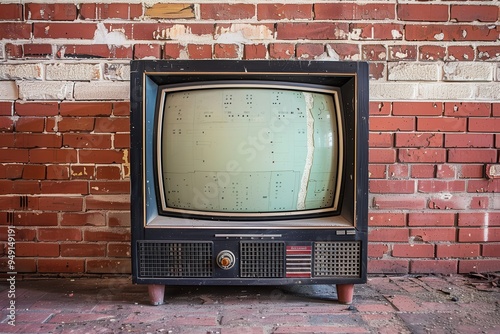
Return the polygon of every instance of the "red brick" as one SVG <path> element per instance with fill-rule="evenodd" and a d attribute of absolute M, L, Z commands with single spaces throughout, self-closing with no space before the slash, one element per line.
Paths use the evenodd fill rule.
<path fill-rule="evenodd" d="M 392 4 L 367 4 L 345 3 L 316 3 L 314 6 L 314 19 L 319 20 L 378 20 L 395 19 L 395 6 Z"/>
<path fill-rule="evenodd" d="M 480 247 L 478 244 L 438 244 L 436 251 L 436 257 L 441 258 L 466 258 L 475 257 L 479 256 L 480 252 L 479 253 Z"/>
<path fill-rule="evenodd" d="M 375 165 L 371 164 L 368 166 L 369 174 L 369 178 L 372 179 L 384 179 L 387 177 L 386 170 L 386 166 L 384 165 Z"/>
<path fill-rule="evenodd" d="M 79 213 L 66 212 L 62 213 L 61 226 L 105 226 L 105 217 L 104 213 L 100 212 L 89 212 Z"/>
<path fill-rule="evenodd" d="M 102 244 L 88 243 L 80 243 L 76 244 L 73 243 L 69 244 L 61 244 L 60 249 L 62 257 L 104 257 L 106 254 L 106 246 Z"/>
<path fill-rule="evenodd" d="M 43 165 L 25 165 L 23 169 L 22 179 L 45 179 L 46 173 L 46 167 Z"/>
<path fill-rule="evenodd" d="M 52 58 L 53 54 L 52 45 L 50 44 L 23 44 L 24 54 L 25 58 Z"/>
<path fill-rule="evenodd" d="M 200 18 L 203 20 L 229 20 L 250 19 L 255 16 L 255 5 L 251 4 L 245 4 L 241 3 L 237 4 L 231 4 L 217 3 L 213 4 L 207 3 L 201 3 L 200 6 Z"/>
<path fill-rule="evenodd" d="M 43 242 L 45 243 L 22 242 L 16 242 L 16 256 L 25 257 L 55 257 L 59 256 L 59 252 L 60 252 L 58 243 L 51 243 Z"/>
<path fill-rule="evenodd" d="M 448 150 L 448 162 L 455 162 L 476 163 L 480 162 L 487 163 L 492 163 L 496 162 L 497 158 L 497 151 L 494 149 L 470 149 L 452 148 Z"/>
<path fill-rule="evenodd" d="M 397 164 L 393 164 L 388 167 L 388 178 L 391 179 L 407 179 L 409 174 L 409 169 L 408 165 Z"/>
<path fill-rule="evenodd" d="M 93 165 L 76 165 L 72 164 L 70 169 L 71 179 L 83 179 L 87 180 L 90 179 L 94 179 L 95 175 L 95 171 L 96 167 Z"/>
<path fill-rule="evenodd" d="M 475 51 L 473 47 L 469 46 L 448 46 L 448 60 L 465 61 L 473 61 L 475 56 Z"/>
<path fill-rule="evenodd" d="M 147 57 L 150 58 L 152 57 L 157 59 L 161 59 L 162 52 L 162 48 L 160 44 L 135 44 L 134 46 L 133 57 L 135 59 L 142 59 Z"/>
<path fill-rule="evenodd" d="M 98 195 L 90 195 L 86 197 L 86 208 L 89 210 L 126 210 L 130 209 L 130 194 L 124 195 L 120 194 L 106 195 Z"/>
<path fill-rule="evenodd" d="M 411 210 L 412 209 L 426 209 L 426 201 L 424 198 L 413 196 L 414 197 L 388 196 L 375 196 L 373 199 L 373 208 L 381 209 L 386 210 L 392 209 L 396 210 L 399 209 L 403 210 L 407 209 Z"/>
<path fill-rule="evenodd" d="M 415 258 L 430 258 L 434 257 L 434 245 L 430 244 L 393 244 L 392 257 Z"/>
<path fill-rule="evenodd" d="M 56 128 L 59 132 L 78 131 L 92 131 L 94 128 L 95 118 L 89 117 L 64 117 L 57 122 L 57 128 Z M 47 119 L 47 128 L 48 130 L 52 128 L 50 119 Z M 54 123 L 54 128 L 56 125 Z"/>
<path fill-rule="evenodd" d="M 111 144 L 111 134 L 88 134 L 68 133 L 64 133 L 63 136 L 63 146 L 67 147 L 82 148 L 95 148 L 110 149 L 112 145 Z"/>
<path fill-rule="evenodd" d="M 469 126 L 468 130 L 471 132 L 498 132 L 498 129 L 500 129 L 500 118 L 470 118 L 469 121 Z"/>
<path fill-rule="evenodd" d="M 120 166 L 97 166 L 96 169 L 96 179 L 101 180 L 117 180 L 121 179 L 121 170 Z"/>
<path fill-rule="evenodd" d="M 417 47 L 414 45 L 390 45 L 388 48 L 388 60 L 394 61 L 394 60 L 398 61 L 403 60 L 417 60 Z"/>
<path fill-rule="evenodd" d="M 112 103 L 108 102 L 63 102 L 60 106 L 60 112 L 61 116 L 110 116 L 112 109 Z"/>
<path fill-rule="evenodd" d="M 317 44 L 306 43 L 302 44 L 298 44 L 296 48 L 296 54 L 298 58 L 303 59 L 311 59 L 311 60 L 323 54 L 325 50 L 323 44 Z"/>
<path fill-rule="evenodd" d="M 436 176 L 436 178 L 442 179 L 451 178 L 456 178 L 456 166 L 452 165 L 437 165 Z"/>
<path fill-rule="evenodd" d="M 273 59 L 291 59 L 295 57 L 295 44 L 277 43 L 271 43 L 269 46 L 269 54 L 272 60 Z"/>
<path fill-rule="evenodd" d="M 438 116 L 442 115 L 443 109 L 443 103 L 431 102 L 393 102 L 393 115 L 402 116 L 419 116 L 423 115 L 430 116 Z"/>
<path fill-rule="evenodd" d="M 108 257 L 130 257 L 131 255 L 131 249 L 130 244 L 109 243 L 107 253 Z"/>
<path fill-rule="evenodd" d="M 59 179 L 57 180 L 65 179 L 69 179 L 69 167 L 66 165 L 47 165 L 47 179 Z"/>
<path fill-rule="evenodd" d="M 21 194 L 38 194 L 42 193 L 39 180 L 15 180 L 12 184 L 12 193 Z"/>
<path fill-rule="evenodd" d="M 386 116 L 390 115 L 392 104 L 389 102 L 370 102 L 369 105 L 369 112 L 370 116 L 377 115 L 382 116 Z"/>
<path fill-rule="evenodd" d="M 0 179 L 17 179 L 22 178 L 22 176 L 24 165 L 22 164 L 14 164 L 8 163 L 10 164 L 0 164 Z"/>
<path fill-rule="evenodd" d="M 5 57 L 8 59 L 15 59 L 22 58 L 23 56 L 23 46 L 21 45 L 14 44 L 10 43 L 6 43 L 5 46 Z M 2 25 L 0 22 L 0 34 L 2 33 L 1 28 L 2 30 Z"/>
<path fill-rule="evenodd" d="M 475 196 L 471 198 L 470 205 L 470 209 L 487 209 L 489 205 L 489 197 L 483 196 Z"/>
<path fill-rule="evenodd" d="M 407 274 L 409 271 L 409 264 L 408 260 L 383 259 L 371 259 L 368 263 L 368 272 L 372 274 Z"/>
<path fill-rule="evenodd" d="M 31 24 L 25 23 L 17 23 L 7 22 L 9 23 L 0 22 L 0 39 L 29 39 L 31 34 Z"/>
<path fill-rule="evenodd" d="M 477 273 L 488 273 L 500 271 L 500 261 L 497 259 L 475 259 L 473 260 L 460 260 L 459 264 L 459 268 L 458 272 L 460 273 L 467 274 L 472 272 Z"/>
<path fill-rule="evenodd" d="M 126 162 L 122 159 L 124 159 L 124 152 L 117 150 L 102 150 L 90 149 L 86 150 L 79 150 L 79 163 L 91 163 L 106 164 L 121 163 Z"/>
<path fill-rule="evenodd" d="M 431 227 L 446 226 L 454 226 L 455 222 L 455 213 L 409 213 L 408 218 L 408 226 L 427 226 Z"/>
<path fill-rule="evenodd" d="M 456 22 L 471 22 L 475 21 L 484 22 L 493 22 L 497 21 L 499 17 L 499 13 L 498 6 L 494 5 L 456 5 L 452 4 L 451 7 L 451 11 L 450 20 L 456 20 Z"/>
<path fill-rule="evenodd" d="M 368 257 L 372 258 L 373 257 L 382 258 L 388 252 L 388 248 L 387 244 L 371 243 L 368 246 Z"/>
<path fill-rule="evenodd" d="M 491 110 L 491 103 L 472 103 L 468 102 L 456 103 L 447 102 L 445 105 L 445 115 L 448 116 L 460 117 L 461 116 L 465 117 L 490 116 Z"/>
<path fill-rule="evenodd" d="M 400 162 L 413 163 L 427 163 L 431 162 L 438 163 L 442 163 L 446 162 L 446 149 L 428 148 L 418 148 L 414 149 L 410 148 L 411 149 L 400 149 L 398 153 L 398 158 Z"/>
<path fill-rule="evenodd" d="M 396 138 L 396 142 L 395 147 L 418 147 L 422 148 L 427 147 L 443 147 L 443 139 L 444 135 L 439 133 L 426 133 L 421 132 L 417 133 L 395 133 Z"/>
<path fill-rule="evenodd" d="M 300 22 L 286 22 L 284 23 L 280 22 L 276 24 L 277 39 L 288 40 L 306 39 L 313 40 L 344 40 L 348 38 L 349 24 L 342 22 L 330 22 L 326 23 L 314 22 L 310 23 Z"/>
<path fill-rule="evenodd" d="M 88 230 L 84 231 L 84 241 L 104 241 L 108 242 L 113 241 L 130 241 L 130 231 L 126 229 L 120 230 L 122 229 L 114 229 L 112 232 L 107 229 L 95 229 L 93 230 Z"/>
<path fill-rule="evenodd" d="M 110 227 L 130 227 L 131 225 L 131 219 L 129 211 L 117 211 L 111 212 L 112 211 L 108 212 L 108 220 L 107 225 Z"/>
<path fill-rule="evenodd" d="M 461 226 L 500 226 L 500 213 L 494 212 L 469 213 L 464 213 L 460 212 L 458 218 L 458 225 Z"/>
<path fill-rule="evenodd" d="M 498 257 L 498 256 L 500 253 L 500 244 L 484 244 L 482 247 L 482 256 L 487 257 Z"/>
<path fill-rule="evenodd" d="M 417 117 L 417 131 L 436 131 L 440 132 L 444 131 L 451 132 L 451 131 L 460 132 L 466 131 L 467 121 L 466 118 L 444 117 L 446 118 L 423 117 Z"/>
<path fill-rule="evenodd" d="M 185 50 L 185 47 L 179 44 L 175 43 L 175 44 L 170 43 L 164 45 L 163 54 L 163 58 L 166 59 L 178 59 L 180 56 L 181 51 Z M 200 49 L 196 50 L 193 50 L 198 53 L 202 50 Z"/>
<path fill-rule="evenodd" d="M 14 222 L 16 226 L 56 226 L 58 223 L 57 213 L 41 212 L 17 212 L 14 218 Z"/>
<path fill-rule="evenodd" d="M 233 59 L 238 57 L 239 51 L 239 45 L 235 44 L 224 44 L 216 43 L 214 46 L 214 58 L 221 59 Z"/>
<path fill-rule="evenodd" d="M 82 241 L 82 231 L 77 228 L 39 228 L 37 232 L 38 232 L 38 241 Z"/>
<path fill-rule="evenodd" d="M 133 55 L 133 48 L 124 46 L 114 46 L 114 45 L 110 47 L 106 44 L 96 44 L 92 45 L 63 45 L 59 47 L 56 53 L 56 57 L 63 59 L 97 58 L 101 58 L 132 59 Z"/>
<path fill-rule="evenodd" d="M 434 177 L 435 173 L 435 166 L 433 165 L 413 165 L 411 169 L 411 177 L 414 178 L 430 178 Z"/>
<path fill-rule="evenodd" d="M 444 46 L 432 45 L 423 45 L 418 47 L 419 60 L 423 60 L 424 61 L 429 60 L 431 61 L 444 60 L 444 59 L 446 55 L 446 49 Z"/>
<path fill-rule="evenodd" d="M 0 4 L 0 20 L 18 21 L 23 19 L 23 8 L 22 4 L 17 4 L 11 3 L 13 4 Z"/>
<path fill-rule="evenodd" d="M 405 26 L 402 24 L 382 23 L 378 23 L 373 25 L 373 38 L 377 40 L 403 40 L 404 28 Z"/>
<path fill-rule="evenodd" d="M 25 116 L 18 119 L 17 120 L 15 124 L 15 131 L 18 132 L 43 132 L 45 127 L 45 118 L 41 117 L 33 117 Z"/>
<path fill-rule="evenodd" d="M 212 57 L 212 46 L 208 44 L 189 44 L 187 48 L 188 48 L 188 52 L 189 56 L 193 59 L 211 59 Z"/>
<path fill-rule="evenodd" d="M 64 4 L 49 4 L 27 3 L 25 10 L 25 20 L 43 20 L 66 21 L 75 21 L 77 14 L 77 9 L 75 4 L 68 3 Z"/>
<path fill-rule="evenodd" d="M 101 274 L 103 273 L 124 274 L 129 274 L 131 269 L 131 259 L 108 260 L 104 260 L 90 259 L 87 262 L 87 273 L 97 273 Z"/>
<path fill-rule="evenodd" d="M 468 165 L 462 165 L 459 173 L 459 177 L 462 178 L 482 178 L 484 174 L 484 165 L 478 165 L 476 164 L 472 165 L 466 164 Z"/>
<path fill-rule="evenodd" d="M 412 260 L 410 263 L 410 273 L 417 274 L 453 274 L 457 273 L 458 261 L 456 260 Z"/>
<path fill-rule="evenodd" d="M 433 241 L 456 241 L 456 229 L 451 227 L 450 228 L 446 227 L 439 228 L 429 227 L 424 228 L 414 228 L 410 229 L 410 236 L 414 237 L 416 241 L 417 240 L 426 242 Z"/>
<path fill-rule="evenodd" d="M 384 63 L 380 63 L 370 62 L 369 65 L 369 79 L 372 80 L 376 80 L 380 79 L 385 78 L 386 74 L 385 69 L 385 65 Z"/>
<path fill-rule="evenodd" d="M 365 44 L 361 46 L 361 52 L 363 61 L 364 60 L 381 61 L 386 60 L 387 56 L 387 50 L 385 45 L 377 44 L 373 45 L 367 44 Z"/>
<path fill-rule="evenodd" d="M 348 60 L 359 59 L 361 54 L 360 49 L 360 45 L 356 44 L 338 43 L 334 43 L 330 44 L 327 44 L 327 49 L 330 48 L 338 55 L 340 61 L 341 60 Z"/>
<path fill-rule="evenodd" d="M 267 48 L 265 44 L 245 44 L 244 47 L 243 55 L 243 59 L 247 60 L 256 59 L 265 59 L 267 55 Z"/>
<path fill-rule="evenodd" d="M 489 148 L 494 146 L 494 134 L 480 134 L 482 135 L 474 134 L 445 134 L 445 147 L 470 147 L 485 148 Z"/>
<path fill-rule="evenodd" d="M 38 198 L 38 209 L 45 211 L 63 211 L 67 212 L 76 211 L 82 211 L 83 207 L 83 198 L 81 197 L 56 196 L 51 196 L 49 197 L 42 197 Z"/>
<path fill-rule="evenodd" d="M 76 150 L 72 149 L 56 149 L 48 148 L 46 149 L 37 148 L 29 150 L 29 161 L 33 163 L 66 163 L 77 162 L 77 154 Z"/>
<path fill-rule="evenodd" d="M 17 133 L 15 136 L 15 142 L 14 147 L 25 148 L 43 147 L 54 148 L 61 147 L 62 141 L 61 137 L 55 134 L 47 134 L 35 133 L 31 134 L 25 133 Z"/>
<path fill-rule="evenodd" d="M 80 16 L 84 19 L 93 20 L 116 19 L 134 19 L 139 18 L 142 14 L 142 4 L 112 3 L 108 4 L 94 3 L 85 3 L 80 5 Z"/>
<path fill-rule="evenodd" d="M 500 178 L 496 178 L 498 179 L 486 180 L 470 180 L 468 181 L 467 192 L 472 193 L 483 193 L 487 192 L 492 193 L 496 193 L 500 192 Z"/>
<path fill-rule="evenodd" d="M 113 110 L 112 115 L 115 116 L 130 116 L 130 102 L 114 102 L 113 105 Z"/>
<path fill-rule="evenodd" d="M 58 114 L 59 106 L 57 102 L 36 102 L 16 101 L 15 106 L 14 104 L 15 113 L 20 116 L 54 116 Z"/>
<path fill-rule="evenodd" d="M 411 194 L 415 192 L 415 181 L 411 180 L 369 180 L 369 193 L 383 193 L 404 194 Z"/>
<path fill-rule="evenodd" d="M 118 149 L 121 148 L 130 148 L 130 134 L 115 134 L 114 137 L 114 147 Z"/>
<path fill-rule="evenodd" d="M 13 102 L 1 101 L 0 102 L 0 116 L 12 116 L 13 104 Z"/>
<path fill-rule="evenodd" d="M 407 242 L 409 236 L 408 229 L 404 228 L 371 228 L 368 234 L 368 240 L 371 242 Z"/>
<path fill-rule="evenodd" d="M 405 226 L 406 219 L 406 215 L 402 213 L 376 212 L 369 212 L 368 222 L 369 226 L 397 226 L 401 227 Z"/>
<path fill-rule="evenodd" d="M 7 131 L 12 132 L 14 129 L 14 120 L 9 116 L 0 116 L 0 131 Z"/>
<path fill-rule="evenodd" d="M 481 228 L 459 228 L 459 242 L 496 242 L 500 241 L 500 228 L 496 227 L 485 227 Z"/>
<path fill-rule="evenodd" d="M 389 133 L 382 133 L 378 132 L 380 133 L 370 133 L 369 136 L 369 146 L 372 147 L 384 147 L 388 148 L 393 146 L 393 135 Z"/>
<path fill-rule="evenodd" d="M 57 23 L 54 22 L 50 23 L 33 23 L 33 36 L 34 38 L 75 39 L 86 39 L 91 40 L 94 38 L 94 34 L 96 30 L 96 25 L 89 23 Z"/>
<path fill-rule="evenodd" d="M 443 210 L 463 210 L 468 209 L 471 202 L 471 198 L 457 195 L 454 195 L 450 197 L 431 198 L 429 201 L 428 206 L 430 209 Z"/>
<path fill-rule="evenodd" d="M 372 163 L 394 163 L 396 160 L 396 150 L 392 149 L 376 148 L 370 148 L 369 151 L 369 162 Z"/>
<path fill-rule="evenodd" d="M 90 193 L 93 194 L 130 194 L 130 184 L 128 180 L 124 181 L 112 181 L 109 180 L 105 181 L 90 181 Z"/>
<path fill-rule="evenodd" d="M 448 21 L 448 13 L 449 5 L 422 4 L 397 4 L 397 15 L 399 20 L 408 21 L 415 21 L 438 22 L 444 22 Z"/>
<path fill-rule="evenodd" d="M 47 259 L 39 258 L 38 261 L 38 272 L 43 273 L 83 273 L 85 268 L 85 259 Z"/>
<path fill-rule="evenodd" d="M 453 192 L 461 192 L 465 191 L 465 181 L 459 180 L 443 181 L 445 180 L 418 180 L 418 192 L 429 193 L 447 192 L 445 193 Z"/>
<path fill-rule="evenodd" d="M 7 148 L 3 149 L 0 149 L 0 162 L 15 163 L 29 162 L 29 151 L 25 149 L 14 149 Z"/>
<path fill-rule="evenodd" d="M 477 46 L 476 50 L 476 59 L 479 60 L 496 60 L 499 54 L 497 46 Z"/>
<path fill-rule="evenodd" d="M 439 40 L 443 42 L 450 41 L 495 41 L 497 38 L 497 33 L 487 25 L 448 25 L 431 24 L 427 25 L 405 25 L 405 36 L 407 41 L 436 41 L 436 35 L 443 36 Z"/>
<path fill-rule="evenodd" d="M 269 4 L 261 3 L 257 5 L 257 20 L 283 20 L 312 19 L 313 17 L 312 4 Z"/>
<path fill-rule="evenodd" d="M 380 117 L 374 117 L 370 119 L 370 123 L 369 125 L 370 131 L 411 131 L 415 130 L 415 117 L 396 117 L 394 116 L 390 117 L 386 117 L 382 116 Z"/>
<path fill-rule="evenodd" d="M 10 133 L 0 133 L 0 147 L 14 147 L 15 143 L 16 136 L 14 133 Z"/>
<path fill-rule="evenodd" d="M 88 189 L 88 182 L 83 180 L 73 180 L 69 181 L 43 181 L 40 186 L 43 194 L 88 194 L 89 190 Z"/>

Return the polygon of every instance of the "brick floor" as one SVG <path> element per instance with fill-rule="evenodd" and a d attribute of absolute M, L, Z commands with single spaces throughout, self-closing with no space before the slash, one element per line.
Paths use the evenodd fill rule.
<path fill-rule="evenodd" d="M 470 284 L 470 279 L 465 276 L 437 276 L 370 277 L 367 284 L 355 286 L 354 303 L 350 306 L 337 303 L 334 287 L 321 285 L 281 287 L 273 286 L 255 287 L 201 286 L 167 287 L 164 306 L 149 306 L 147 287 L 142 285 L 133 285 L 127 277 L 102 278 L 61 278 L 16 280 L 15 298 L 8 298 L 9 291 L 6 281 L 0 282 L 0 333 L 165 333 L 214 334 L 331 333 L 500 333 L 500 288 L 489 291 L 480 291 Z M 9 324 L 9 303 L 12 299 L 16 302 L 15 327 Z"/>

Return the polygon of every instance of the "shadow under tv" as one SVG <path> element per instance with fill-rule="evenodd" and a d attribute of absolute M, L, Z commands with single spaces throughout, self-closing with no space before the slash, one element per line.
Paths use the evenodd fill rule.
<path fill-rule="evenodd" d="M 364 62 L 231 60 L 133 60 L 131 64 L 131 194 L 132 272 L 133 283 L 148 284 L 151 304 L 163 304 L 165 285 L 277 285 L 336 284 L 339 302 L 352 303 L 354 284 L 366 283 L 367 257 L 368 174 L 368 64 Z"/>

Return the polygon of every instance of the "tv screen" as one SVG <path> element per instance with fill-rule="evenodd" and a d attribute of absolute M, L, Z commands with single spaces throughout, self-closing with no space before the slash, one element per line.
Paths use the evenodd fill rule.
<path fill-rule="evenodd" d="M 157 169 L 161 208 L 165 214 L 184 215 L 200 218 L 238 219 L 275 219 L 312 214 L 331 214 L 338 209 L 341 186 L 343 154 L 343 142 L 340 89 L 333 87 L 309 84 L 269 81 L 206 81 L 160 87 L 156 141 Z"/>

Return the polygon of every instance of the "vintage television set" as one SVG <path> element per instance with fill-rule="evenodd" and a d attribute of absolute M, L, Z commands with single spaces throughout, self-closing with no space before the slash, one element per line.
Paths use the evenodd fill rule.
<path fill-rule="evenodd" d="M 131 190 L 132 269 L 134 283 L 148 284 L 151 304 L 163 304 L 165 285 L 260 285 L 335 284 L 339 302 L 352 302 L 354 284 L 366 282 L 367 253 L 368 123 L 368 64 L 360 62 L 304 61 L 184 60 L 133 60 L 131 64 Z"/>

